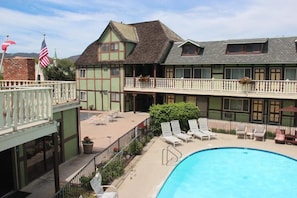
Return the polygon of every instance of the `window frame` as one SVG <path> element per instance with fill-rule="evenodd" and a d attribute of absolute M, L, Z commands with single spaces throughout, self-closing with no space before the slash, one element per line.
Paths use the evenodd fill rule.
<path fill-rule="evenodd" d="M 210 79 L 211 77 L 211 68 L 194 68 L 193 71 L 193 78 L 198 79 Z M 200 70 L 200 78 L 199 75 L 197 78 L 196 75 L 196 71 L 199 70 Z M 209 74 L 209 76 L 207 75 L 204 74 Z"/>
<path fill-rule="evenodd" d="M 120 68 L 118 67 L 113 66 L 110 68 L 110 72 L 111 76 L 115 77 L 119 77 L 120 75 Z"/>
<path fill-rule="evenodd" d="M 87 92 L 85 91 L 80 91 L 79 94 L 79 100 L 82 101 L 87 101 Z"/>
<path fill-rule="evenodd" d="M 226 111 L 239 112 L 243 112 L 248 113 L 250 109 L 249 105 L 250 101 L 251 100 L 246 99 L 234 98 L 223 98 L 223 110 Z M 238 106 L 238 102 L 241 102 L 241 106 L 239 110 L 239 108 L 232 108 L 232 106 L 237 104 Z"/>
<path fill-rule="evenodd" d="M 102 53 L 109 53 L 110 49 L 110 43 L 102 43 L 100 48 Z"/>
<path fill-rule="evenodd" d="M 224 75 L 225 79 L 239 79 L 245 77 L 253 78 L 252 77 L 252 69 L 247 67 L 237 68 L 239 67 L 227 67 L 229 68 L 225 68 L 225 73 Z M 234 71 L 237 70 L 244 70 L 243 74 L 244 72 L 243 76 L 238 77 L 234 78 L 232 76 L 234 72 L 236 73 L 238 73 L 238 71 L 236 72 Z M 230 69 L 230 74 L 228 74 L 228 72 Z"/>
<path fill-rule="evenodd" d="M 84 69 L 80 69 L 80 75 L 79 73 L 80 78 L 86 78 L 86 69 L 82 68 Z"/>
<path fill-rule="evenodd" d="M 116 92 L 111 92 L 110 94 L 111 102 L 120 102 L 120 93 Z"/>
<path fill-rule="evenodd" d="M 175 78 L 188 78 L 192 78 L 192 69 L 188 67 L 183 68 L 185 67 L 177 67 L 179 68 L 175 68 L 175 75 L 174 73 Z M 177 70 L 182 70 L 183 72 L 182 73 L 183 75 L 178 77 L 176 76 L 177 72 Z M 190 74 L 189 73 L 189 77 L 187 76 L 185 77 L 185 70 L 188 70 Z"/>

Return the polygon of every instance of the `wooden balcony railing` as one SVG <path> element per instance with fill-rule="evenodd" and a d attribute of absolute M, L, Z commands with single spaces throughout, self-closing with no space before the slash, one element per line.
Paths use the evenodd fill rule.
<path fill-rule="evenodd" d="M 44 121 L 53 119 L 53 105 L 70 102 L 76 100 L 76 83 L 72 81 L 43 81 L 39 82 L 33 81 L 0 81 L 0 133 L 6 133 L 6 131 L 13 131 L 17 130 L 21 126 L 37 123 Z"/>
<path fill-rule="evenodd" d="M 275 95 L 275 97 L 282 97 L 296 99 L 297 97 L 297 81 L 281 80 L 253 80 L 249 83 L 244 84 L 240 83 L 238 79 L 201 79 L 179 78 L 151 78 L 147 81 L 141 81 L 137 78 L 130 77 L 126 77 L 124 91 L 143 91 L 168 92 L 169 89 L 174 93 L 187 93 L 192 92 L 205 94 L 206 93 L 214 95 L 218 95 L 239 94 L 246 96 L 250 95 L 251 97 L 256 96 L 256 94 L 266 95 L 270 97 L 269 95 Z"/>
<path fill-rule="evenodd" d="M 18 80 L 20 81 L 14 80 L 9 81 L 5 80 L 0 81 L 0 88 L 3 87 L 47 87 L 53 89 L 52 102 L 55 106 L 55 104 L 59 104 L 64 103 L 75 100 L 77 99 L 76 94 L 76 82 L 74 81 L 40 81 L 40 82 L 28 80 Z"/>
<path fill-rule="evenodd" d="M 26 125 L 31 123 L 40 121 L 49 120 L 53 118 L 52 105 L 52 89 L 44 87 L 42 88 L 13 88 L 11 87 L 7 89 L 2 87 L 0 91 L 0 131 L 7 129 L 12 129 L 12 131 L 16 131 L 19 126 Z"/>

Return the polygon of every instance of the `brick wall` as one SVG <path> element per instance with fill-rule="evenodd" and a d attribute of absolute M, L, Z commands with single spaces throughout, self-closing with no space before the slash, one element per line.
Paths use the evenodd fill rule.
<path fill-rule="evenodd" d="M 35 62 L 34 58 L 18 57 L 14 57 L 16 58 L 5 58 L 3 62 L 3 70 L 4 68 L 3 79 L 6 80 L 35 80 Z"/>

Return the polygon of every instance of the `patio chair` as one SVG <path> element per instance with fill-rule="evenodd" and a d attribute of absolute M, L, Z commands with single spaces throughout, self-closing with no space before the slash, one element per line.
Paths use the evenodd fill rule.
<path fill-rule="evenodd" d="M 173 134 L 171 130 L 170 122 L 162 122 L 161 125 L 162 135 L 162 139 L 167 142 L 173 144 L 174 147 L 177 144 L 181 144 L 182 142 L 183 141 L 177 138 L 178 137 L 173 136 Z"/>
<path fill-rule="evenodd" d="M 191 119 L 187 121 L 189 122 L 188 123 L 190 128 L 188 132 L 188 134 L 190 134 L 194 136 L 195 137 L 199 138 L 201 140 L 206 139 L 210 139 L 210 136 L 206 134 L 201 132 L 199 129 L 198 124 L 196 119 Z"/>
<path fill-rule="evenodd" d="M 187 134 L 186 133 L 186 132 L 181 130 L 179 120 L 174 120 L 170 121 L 171 126 L 173 135 L 182 140 L 186 142 L 187 142 L 192 139 L 192 136 Z"/>
<path fill-rule="evenodd" d="M 263 125 L 262 127 L 258 127 L 254 129 L 254 134 L 255 140 L 263 139 L 261 140 L 264 141 L 265 139 L 266 129 Z"/>
<path fill-rule="evenodd" d="M 275 139 L 274 137 L 275 143 L 284 144 L 285 144 L 285 131 L 283 130 L 277 129 L 275 133 Z"/>
<path fill-rule="evenodd" d="M 243 137 L 241 138 L 246 139 L 247 127 L 244 123 L 241 123 L 237 125 L 236 130 L 236 134 L 238 138 Z"/>
<path fill-rule="evenodd" d="M 91 178 L 90 184 L 92 188 L 95 193 L 97 198 L 118 198 L 118 193 L 116 187 L 115 187 L 111 185 L 102 185 L 102 178 L 100 173 L 98 171 L 92 179 Z M 107 188 L 107 190 L 105 192 L 103 188 Z"/>
<path fill-rule="evenodd" d="M 211 131 L 208 126 L 207 119 L 208 118 L 199 118 L 198 121 L 199 125 L 199 129 L 201 132 L 206 134 L 209 135 L 210 138 L 216 138 L 216 134 Z"/>

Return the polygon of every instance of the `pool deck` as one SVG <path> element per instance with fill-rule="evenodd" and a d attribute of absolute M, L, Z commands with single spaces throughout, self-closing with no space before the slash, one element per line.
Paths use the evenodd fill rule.
<path fill-rule="evenodd" d="M 159 137 L 154 137 L 144 149 L 143 154 L 134 158 L 126 169 L 126 174 L 112 183 L 118 188 L 119 198 L 129 198 L 133 197 L 142 198 L 149 198 L 156 197 L 163 183 L 169 175 L 171 171 L 177 163 L 172 155 L 168 155 L 171 160 L 167 165 L 162 165 L 162 150 L 167 148 L 169 144 L 165 142 Z M 90 136 L 95 143 L 94 154 L 81 154 L 64 163 L 59 166 L 60 180 L 64 184 L 82 167 L 97 153 L 108 146 L 112 142 L 130 130 L 149 117 L 148 113 L 132 112 L 122 113 L 121 117 L 114 122 L 107 122 L 103 125 L 97 125 L 98 122 L 102 122 L 102 118 L 107 116 L 109 112 L 97 112 L 91 111 L 98 114 L 95 118 L 91 113 L 87 115 L 85 120 L 81 121 L 81 137 Z M 196 151 L 204 149 L 220 147 L 241 147 L 261 149 L 279 153 L 297 159 L 297 146 L 291 145 L 275 144 L 273 140 L 258 141 L 247 139 L 237 139 L 236 135 L 221 134 L 217 134 L 217 139 L 207 140 L 202 141 L 198 139 L 176 146 L 177 149 L 182 152 L 182 158 L 183 158 Z M 27 198 L 43 197 L 53 198 L 54 190 L 54 176 L 53 171 L 50 171 L 21 190 L 33 193 Z"/>
<path fill-rule="evenodd" d="M 169 175 L 177 163 L 173 155 L 169 155 L 169 159 L 173 159 L 166 165 L 162 165 L 162 150 L 167 148 L 169 144 L 165 142 L 160 138 L 155 137 L 145 148 L 143 155 L 136 157 L 127 170 L 125 176 L 113 182 L 113 185 L 117 186 L 119 195 L 120 198 L 127 198 L 134 197 L 136 192 L 138 198 L 151 198 L 156 197 L 163 183 Z M 175 147 L 183 154 L 181 159 L 196 151 L 212 148 L 225 147 L 240 147 L 260 149 L 278 153 L 297 159 L 297 146 L 293 145 L 275 144 L 273 140 L 258 141 L 249 139 L 238 139 L 236 135 L 218 134 L 216 139 L 200 141 L 199 138 Z"/>

